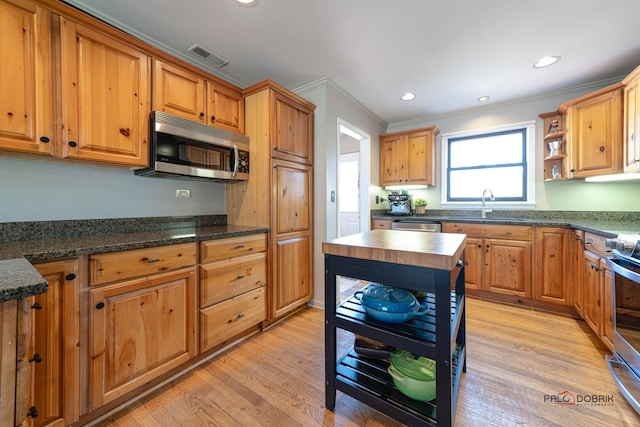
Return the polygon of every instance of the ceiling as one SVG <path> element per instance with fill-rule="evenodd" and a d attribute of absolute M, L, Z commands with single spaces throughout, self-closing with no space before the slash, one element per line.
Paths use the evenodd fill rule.
<path fill-rule="evenodd" d="M 193 63 L 241 87 L 269 78 L 292 90 L 326 77 L 387 123 L 395 123 L 530 97 L 623 76 L 640 64 L 640 0 L 540 0 L 533 2 L 506 0 L 261 0 L 253 7 L 240 6 L 235 0 L 67 0 L 72 4 L 117 26 L 158 47 Z M 219 69 L 186 50 L 196 43 L 227 60 L 229 64 Z M 561 56 L 561 61 L 547 68 L 534 69 L 533 64 L 538 58 L 550 55 Z M 416 93 L 416 99 L 408 102 L 399 99 L 406 92 Z M 477 98 L 484 95 L 491 97 L 481 105 Z"/>

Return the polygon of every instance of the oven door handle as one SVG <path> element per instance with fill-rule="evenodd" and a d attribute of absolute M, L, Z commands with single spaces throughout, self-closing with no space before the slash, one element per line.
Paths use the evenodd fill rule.
<path fill-rule="evenodd" d="M 615 273 L 619 274 L 624 277 L 636 283 L 640 283 L 640 274 L 639 274 L 633 270 L 626 268 L 618 262 L 630 262 L 614 258 L 607 258 L 606 262 L 612 270 Z"/>

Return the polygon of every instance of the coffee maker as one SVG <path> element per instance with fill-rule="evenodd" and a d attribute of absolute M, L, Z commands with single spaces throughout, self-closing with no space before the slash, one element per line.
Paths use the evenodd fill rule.
<path fill-rule="evenodd" d="M 390 215 L 411 215 L 412 211 L 411 204 L 412 206 L 411 197 L 409 194 L 389 194 L 388 199 L 390 206 L 388 213 Z"/>

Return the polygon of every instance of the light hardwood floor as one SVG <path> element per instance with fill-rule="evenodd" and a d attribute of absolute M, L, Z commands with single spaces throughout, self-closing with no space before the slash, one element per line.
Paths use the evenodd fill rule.
<path fill-rule="evenodd" d="M 607 351 L 582 320 L 468 298 L 467 304 L 467 371 L 462 380 L 455 426 L 640 426 L 640 419 L 618 391 L 609 373 L 604 357 Z M 264 332 L 247 340 L 102 422 L 100 426 L 399 426 L 397 422 L 338 391 L 335 413 L 324 409 L 324 311 L 308 308 Z M 545 396 L 557 395 L 566 390 L 578 396 L 597 395 L 612 396 L 612 404 L 563 406 L 545 400 Z M 345 349 L 352 344 L 352 335 L 342 332 L 339 336 L 339 347 Z"/>

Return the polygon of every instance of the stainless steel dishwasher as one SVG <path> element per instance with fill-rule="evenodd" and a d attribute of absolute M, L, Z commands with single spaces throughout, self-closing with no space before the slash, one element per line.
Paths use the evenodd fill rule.
<path fill-rule="evenodd" d="M 434 232 L 441 232 L 441 224 L 438 222 L 419 220 L 397 220 L 392 222 L 392 229 L 399 230 L 411 231 Z"/>

